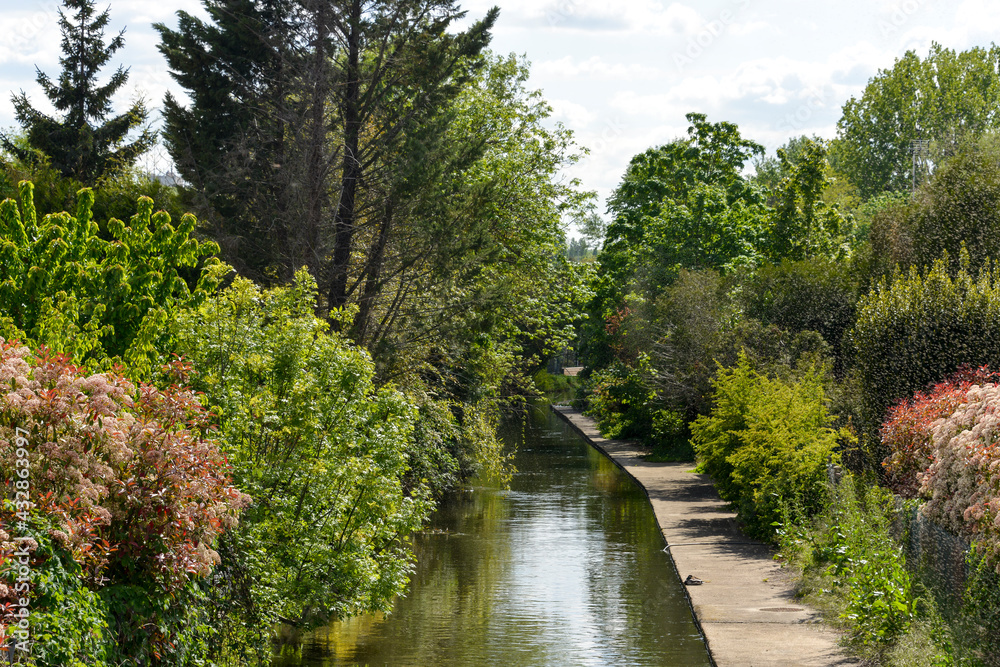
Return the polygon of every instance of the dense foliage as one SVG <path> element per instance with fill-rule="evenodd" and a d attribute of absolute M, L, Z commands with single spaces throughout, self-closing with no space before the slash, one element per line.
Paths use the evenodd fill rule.
<path fill-rule="evenodd" d="M 430 508 L 426 487 L 404 488 L 402 481 L 412 449 L 415 411 L 402 394 L 390 387 L 374 388 L 372 361 L 314 315 L 316 285 L 303 271 L 292 286 L 264 291 L 240 278 L 232 286 L 194 311 L 179 316 L 178 343 L 194 367 L 191 380 L 220 417 L 220 439 L 233 467 L 234 482 L 253 499 L 238 528 L 221 542 L 222 566 L 211 580 L 216 601 L 228 613 L 218 621 L 233 650 L 261 644 L 265 656 L 271 625 L 280 618 L 302 628 L 365 611 L 386 610 L 407 581 L 412 556 L 408 548 L 408 534 L 421 525 Z"/>
<path fill-rule="evenodd" d="M 855 323 L 858 294 L 858 286 L 850 267 L 844 263 L 822 258 L 796 261 L 788 260 L 764 267 L 745 278 L 740 298 L 744 315 L 789 332 L 817 332 L 834 351 L 839 371 L 844 371 L 849 364 L 845 335 Z"/>
<path fill-rule="evenodd" d="M 969 255 L 969 265 L 974 275 L 989 259 L 1000 257 L 1000 221 L 996 215 L 1000 198 L 1000 154 L 994 136 L 966 141 L 956 147 L 953 155 L 936 168 L 932 178 L 908 198 L 884 198 L 884 205 L 872 218 L 871 235 L 872 241 L 870 265 L 866 269 L 874 278 L 890 276 L 897 265 L 904 270 L 911 265 L 928 267 L 947 252 L 950 258 L 949 270 L 954 275 L 960 268 L 961 250 L 964 244 Z"/>
<path fill-rule="evenodd" d="M 269 664 L 275 628 L 284 623 L 302 630 L 365 611 L 386 610 L 405 587 L 412 563 L 409 541 L 441 495 L 475 474 L 505 479 L 511 468 L 496 431 L 502 414 L 544 383 L 546 360 L 580 345 L 588 377 L 579 397 L 607 436 L 639 439 L 661 460 L 697 457 L 751 534 L 778 541 L 837 598 L 855 644 L 871 646 L 880 661 L 920 631 L 922 657 L 944 664 L 961 653 L 962 630 L 946 629 L 893 540 L 894 502 L 879 481 L 975 544 L 977 568 L 963 605 L 986 603 L 1000 552 L 994 373 L 999 352 L 1000 175 L 996 143 L 999 47 L 957 53 L 934 44 L 925 59 L 909 51 L 845 105 L 835 141 L 796 136 L 771 157 L 734 124 L 688 113 L 688 135 L 635 155 L 608 203 L 609 222 L 595 215 L 592 197 L 560 175 L 582 152 L 529 80 L 525 61 L 487 52 L 497 10 L 470 22 L 454 0 L 203 0 L 204 19 L 180 11 L 176 27 L 158 25 L 161 54 L 191 101 L 165 100 L 166 147 L 184 180 L 175 188 L 130 166 L 152 143 L 142 103 L 111 119 L 111 98 L 128 78 L 122 67 L 102 86 L 96 76 L 124 42 L 103 37 L 110 18 L 89 0 L 66 0 L 61 17 L 63 75 L 37 79 L 63 119 L 49 118 L 15 95 L 22 135 L 3 137 L 0 202 L 0 336 L 28 344 L 2 343 L 0 382 L 11 382 L 0 411 L 0 465 L 6 482 L 0 534 L 0 599 L 10 624 L 15 551 L 28 545 L 38 665 Z M 18 505 L 17 461 L 32 463 L 32 506 Z M 565 219 L 575 219 L 587 240 L 565 244 Z M 29 457 L 18 455 L 17 428 L 29 429 Z M 232 270 L 217 254 L 243 274 L 219 292 Z"/>
<path fill-rule="evenodd" d="M 875 432 L 883 420 L 890 405 L 944 378 L 964 365 L 978 366 L 994 363 L 1000 352 L 1000 306 L 997 268 L 981 267 L 978 279 L 971 276 L 967 253 L 963 254 L 963 265 L 955 277 L 950 276 L 946 259 L 938 260 L 930 270 L 922 273 L 913 268 L 906 274 L 897 275 L 891 283 L 883 281 L 859 302 L 857 322 L 851 334 L 856 356 L 856 369 L 860 384 L 862 412 L 866 421 L 865 428 Z M 879 460 L 883 457 L 874 452 L 873 456 Z"/>
<path fill-rule="evenodd" d="M 781 502 L 794 503 L 807 517 L 817 513 L 827 499 L 824 488 L 828 464 L 836 459 L 835 452 L 839 439 L 850 439 L 849 434 L 831 428 L 821 374 L 816 368 L 805 369 L 798 380 L 786 380 L 765 377 L 755 372 L 744 354 L 734 368 L 720 370 L 715 380 L 714 407 L 709 415 L 698 418 L 691 426 L 693 443 L 703 471 L 711 475 L 722 498 L 734 504 L 740 520 L 750 535 L 773 539 L 773 525 L 781 517 Z"/>
<path fill-rule="evenodd" d="M 163 349 L 170 349 L 168 323 L 176 310 L 199 303 L 215 288 L 230 269 L 213 257 L 219 248 L 212 242 L 200 242 L 192 236 L 197 219 L 187 214 L 176 229 L 165 211 L 153 212 L 153 201 L 142 196 L 128 225 L 114 218 L 105 223 L 108 238 L 102 238 L 101 229 L 91 214 L 95 194 L 89 189 L 80 190 L 75 217 L 65 212 L 48 212 L 41 219 L 34 203 L 32 183 L 21 182 L 19 202 L 8 198 L 0 203 L 0 334 L 10 339 L 20 339 L 68 356 L 74 363 L 107 369 L 117 362 L 126 363 L 130 376 L 147 378 L 157 369 Z"/>
<path fill-rule="evenodd" d="M 207 576 L 220 559 L 213 547 L 216 537 L 233 526 L 248 498 L 230 484 L 228 466 L 209 430 L 209 416 L 191 391 L 179 386 L 163 391 L 148 385 L 137 386 L 115 374 L 84 375 L 60 357 L 36 356 L 26 348 L 5 342 L 0 350 L 0 378 L 9 388 L 0 401 L 0 466 L 5 484 L 2 514 L 4 605 L 13 604 L 17 569 L 12 567 L 14 550 L 34 540 L 35 566 L 31 571 L 32 624 L 38 620 L 35 637 L 44 640 L 39 654 L 50 666 L 92 658 L 81 652 L 95 646 L 108 656 L 165 653 L 186 630 L 182 612 L 171 618 L 156 613 L 144 614 L 140 601 L 173 598 L 179 605 L 190 603 L 190 584 Z M 91 627 L 72 627 L 87 615 L 97 623 Z M 115 604 L 127 590 L 128 604 Z M 65 602 L 64 596 L 78 601 L 79 607 Z M 65 638 L 57 628 L 68 629 Z"/>

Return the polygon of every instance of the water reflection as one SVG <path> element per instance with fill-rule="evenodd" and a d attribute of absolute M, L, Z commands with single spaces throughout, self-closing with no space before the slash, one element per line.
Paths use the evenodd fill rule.
<path fill-rule="evenodd" d="M 277 657 L 275 667 L 353 665 L 461 666 L 710 665 L 706 650 L 693 620 L 644 494 L 607 459 L 595 452 L 557 418 L 545 412 L 541 421 L 513 437 L 519 441 L 516 474 L 508 492 L 483 485 L 449 499 L 436 514 L 431 527 L 413 539 L 418 562 L 409 594 L 398 601 L 391 616 L 371 615 L 333 624 L 307 638 L 300 655 Z"/>

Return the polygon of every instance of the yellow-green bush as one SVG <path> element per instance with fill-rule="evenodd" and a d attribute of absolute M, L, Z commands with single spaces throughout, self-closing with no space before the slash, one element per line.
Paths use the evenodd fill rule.
<path fill-rule="evenodd" d="M 0 203 L 0 334 L 7 340 L 15 339 L 68 356 L 76 364 L 105 370 L 116 362 L 124 362 L 131 377 L 147 378 L 158 368 L 162 351 L 169 348 L 168 323 L 178 309 L 199 305 L 232 269 L 217 260 L 218 246 L 212 242 L 199 242 L 193 234 L 197 222 L 193 215 L 184 215 L 176 228 L 165 211 L 154 212 L 153 200 L 142 196 L 128 224 L 114 218 L 106 222 L 106 237 L 93 217 L 94 192 L 87 187 L 77 192 L 77 213 L 37 211 L 31 182 L 24 181 L 19 184 L 19 200 L 7 199 Z"/>
<path fill-rule="evenodd" d="M 691 426 L 693 444 L 703 471 L 711 475 L 722 498 L 734 504 L 742 522 L 750 534 L 766 539 L 774 537 L 773 523 L 779 521 L 781 502 L 795 502 L 808 516 L 818 511 L 825 498 L 824 482 L 827 464 L 836 458 L 837 439 L 850 437 L 846 432 L 830 429 L 821 369 L 808 368 L 797 381 L 763 376 L 753 369 L 747 356 L 741 353 L 736 367 L 721 369 L 714 382 L 714 407 L 709 415 L 700 417 Z"/>

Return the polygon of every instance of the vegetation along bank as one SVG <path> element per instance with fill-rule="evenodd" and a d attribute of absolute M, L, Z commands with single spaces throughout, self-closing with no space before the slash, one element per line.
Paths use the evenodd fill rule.
<path fill-rule="evenodd" d="M 340 617 L 387 609 L 406 586 L 413 558 L 408 541 L 444 494 L 477 475 L 503 479 L 511 470 L 495 430 L 503 413 L 516 411 L 557 354 L 584 366 L 579 400 L 607 437 L 638 439 L 657 460 L 696 459 L 750 536 L 778 546 L 808 600 L 842 622 L 853 648 L 869 662 L 887 664 L 997 664 L 1000 483 L 993 433 L 1000 357 L 1000 143 L 1000 48 L 906 54 L 844 105 L 836 140 L 796 137 L 772 157 L 733 124 L 690 113 L 688 135 L 634 156 L 602 218 L 591 195 L 560 174 L 583 153 L 528 81 L 528 63 L 488 51 L 498 11 L 465 22 L 454 1 L 203 2 L 203 18 L 180 12 L 175 25 L 157 25 L 160 52 L 188 99 L 165 98 L 162 132 L 156 137 L 142 102 L 116 111 L 111 101 L 128 79 L 127 68 L 100 76 L 125 36 L 104 37 L 109 18 L 89 0 L 64 0 L 61 74 L 37 77 L 56 113 L 42 113 L 24 93 L 12 99 L 20 129 L 0 136 L 0 469 L 4 485 L 0 532 L 0 637 L 14 648 L 28 632 L 35 665 L 267 665 L 282 623 L 304 632 Z M 971 544 L 954 578 L 931 576 L 922 521 Z M 178 178 L 156 178 L 135 165 L 158 140 Z M 567 220 L 586 235 L 567 243 Z"/>

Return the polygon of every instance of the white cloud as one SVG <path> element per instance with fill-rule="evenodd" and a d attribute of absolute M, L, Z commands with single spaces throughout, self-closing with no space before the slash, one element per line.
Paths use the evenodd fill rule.
<path fill-rule="evenodd" d="M 494 31 L 493 51 L 524 53 L 534 62 L 529 87 L 545 89 L 557 119 L 576 132 L 578 141 L 594 151 L 569 172 L 605 195 L 616 185 L 632 155 L 686 134 L 685 112 L 704 111 L 712 121 L 725 120 L 738 123 L 743 134 L 772 148 L 801 133 L 832 136 L 844 101 L 862 90 L 868 79 L 912 47 L 924 56 L 932 40 L 959 51 L 1000 38 L 1000 4 L 993 0 L 844 0 L 838 3 L 805 3 L 791 0 L 645 0 L 611 3 L 605 0 L 459 0 L 471 22 L 499 2 L 502 14 Z M 8 92 L 23 88 L 40 109 L 48 102 L 34 83 L 34 65 L 53 76 L 58 76 L 59 36 L 56 13 L 60 0 L 38 0 L 2 10 L 6 33 L 0 45 L 0 128 L 14 123 Z M 127 25 L 126 46 L 103 72 L 105 80 L 119 61 L 132 69 L 129 84 L 115 99 L 115 109 L 121 110 L 141 91 L 152 108 L 160 106 L 166 90 L 181 95 L 156 48 L 159 38 L 149 25 L 154 21 L 173 26 L 178 9 L 204 16 L 200 0 L 171 0 L 159 4 L 143 0 L 114 0 L 108 35 Z M 674 59 L 679 55 L 688 59 L 680 67 Z"/>
<path fill-rule="evenodd" d="M 601 57 L 596 55 L 584 60 L 578 60 L 572 56 L 566 56 L 557 60 L 542 61 L 534 65 L 533 72 L 536 76 L 547 76 L 578 79 L 583 78 L 590 80 L 597 78 L 621 81 L 634 81 L 655 78 L 660 72 L 657 68 L 638 63 L 609 63 Z"/>
<path fill-rule="evenodd" d="M 568 128 L 577 128 L 589 125 L 596 120 L 598 116 L 582 104 L 566 100 L 556 99 L 550 99 L 548 101 L 553 110 L 552 119 L 563 122 Z"/>
<path fill-rule="evenodd" d="M 732 35 L 745 36 L 760 32 L 772 32 L 776 30 L 774 25 L 762 20 L 742 22 L 736 22 L 729 26 L 728 30 Z"/>

